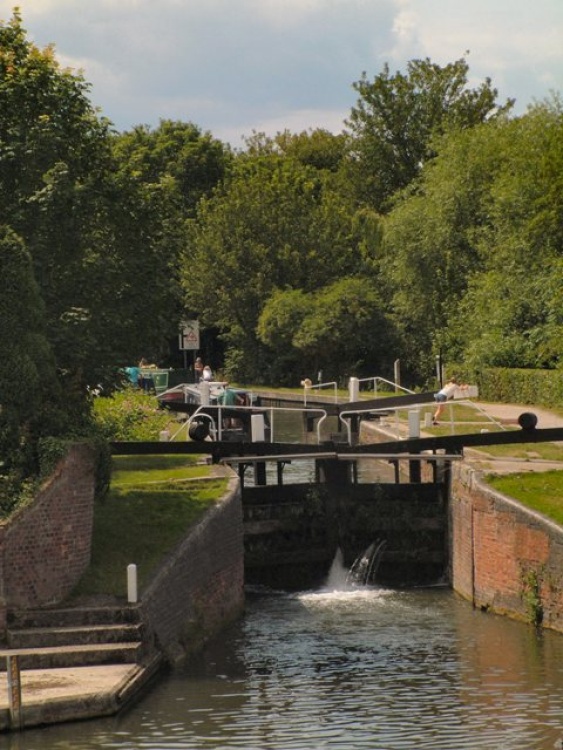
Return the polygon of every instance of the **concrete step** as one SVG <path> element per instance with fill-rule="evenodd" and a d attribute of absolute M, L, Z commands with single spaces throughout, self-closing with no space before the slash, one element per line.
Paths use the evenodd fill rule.
<path fill-rule="evenodd" d="M 41 648 L 75 645 L 90 645 L 142 641 L 142 624 L 137 624 L 112 624 L 58 627 L 9 628 L 7 634 L 7 646 L 12 649 Z"/>
<path fill-rule="evenodd" d="M 144 648 L 142 642 L 131 642 L 127 643 L 109 643 L 85 645 L 69 645 L 54 647 L 24 648 L 18 649 L 0 649 L 0 672 L 5 672 L 7 667 L 7 656 L 19 656 L 20 669 L 54 669 L 113 664 L 132 664 L 141 662 Z"/>
<path fill-rule="evenodd" d="M 135 605 L 125 605 L 122 606 L 50 608 L 21 611 L 12 611 L 8 613 L 8 627 L 21 629 L 80 626 L 126 623 L 140 623 L 140 609 Z"/>

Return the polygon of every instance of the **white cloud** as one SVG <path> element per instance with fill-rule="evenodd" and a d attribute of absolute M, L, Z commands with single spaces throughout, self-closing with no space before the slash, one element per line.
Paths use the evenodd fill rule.
<path fill-rule="evenodd" d="M 23 25 L 39 46 L 54 42 L 60 63 L 83 69 L 86 80 L 92 83 L 92 100 L 122 130 L 141 122 L 156 125 L 163 116 L 189 120 L 218 135 L 231 132 L 248 134 L 254 130 L 272 131 L 322 126 L 337 131 L 356 99 L 352 86 L 364 71 L 372 79 L 387 61 L 392 71 L 403 69 L 410 58 L 429 57 L 439 65 L 454 61 L 470 50 L 468 59 L 472 84 L 489 76 L 504 98 L 515 95 L 524 105 L 560 86 L 563 79 L 563 0 L 389 0 L 88 0 L 0 0 L 0 17 L 8 18 L 16 2 L 22 9 Z"/>

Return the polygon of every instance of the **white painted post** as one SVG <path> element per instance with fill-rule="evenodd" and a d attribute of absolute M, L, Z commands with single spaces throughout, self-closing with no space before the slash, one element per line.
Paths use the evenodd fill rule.
<path fill-rule="evenodd" d="M 418 410 L 409 410 L 408 414 L 409 438 L 420 438 L 420 414 Z"/>
<path fill-rule="evenodd" d="M 127 567 L 127 580 L 128 602 L 131 603 L 136 603 L 138 599 L 137 586 L 137 566 L 134 564 L 129 564 Z"/>
<path fill-rule="evenodd" d="M 398 393 L 401 389 L 398 387 L 401 383 L 400 364 L 400 359 L 394 360 L 394 381 L 396 386 L 394 390 Z"/>
<path fill-rule="evenodd" d="M 359 400 L 359 381 L 357 377 L 350 377 L 349 382 L 349 401 L 354 402 Z"/>
<path fill-rule="evenodd" d="M 199 385 L 201 405 L 206 406 L 210 405 L 210 387 L 209 382 L 205 381 L 201 381 Z"/>
<path fill-rule="evenodd" d="M 160 442 L 166 442 L 170 440 L 170 434 L 169 430 L 166 429 L 161 431 L 160 430 L 159 437 Z"/>
<path fill-rule="evenodd" d="M 265 422 L 263 414 L 252 414 L 251 417 L 251 438 L 252 442 L 265 442 Z"/>

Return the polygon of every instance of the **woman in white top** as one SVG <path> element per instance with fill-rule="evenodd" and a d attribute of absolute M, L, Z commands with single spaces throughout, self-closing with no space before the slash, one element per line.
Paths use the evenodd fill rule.
<path fill-rule="evenodd" d="M 435 395 L 435 400 L 437 403 L 437 407 L 433 417 L 433 425 L 438 425 L 438 418 L 442 412 L 445 404 L 449 399 L 453 398 L 458 388 L 463 388 L 467 386 L 458 385 L 456 378 L 451 378 Z"/>

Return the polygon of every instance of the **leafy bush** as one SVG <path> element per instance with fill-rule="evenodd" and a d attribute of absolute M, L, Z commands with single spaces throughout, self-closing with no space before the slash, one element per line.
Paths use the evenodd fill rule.
<path fill-rule="evenodd" d="M 547 407 L 563 407 L 563 374 L 561 369 L 555 370 L 526 369 L 522 368 L 484 368 L 477 372 L 473 372 L 468 368 L 461 366 L 449 368 L 467 382 L 476 382 L 479 387 L 480 398 L 487 401 L 495 401 L 503 403 L 516 403 L 534 405 L 541 405 Z"/>
<path fill-rule="evenodd" d="M 131 387 L 115 393 L 109 397 L 99 397 L 95 399 L 93 409 L 94 419 L 100 430 L 103 437 L 109 441 L 154 441 L 159 439 L 159 433 L 166 428 L 170 420 L 169 413 L 159 410 L 156 398 Z"/>

